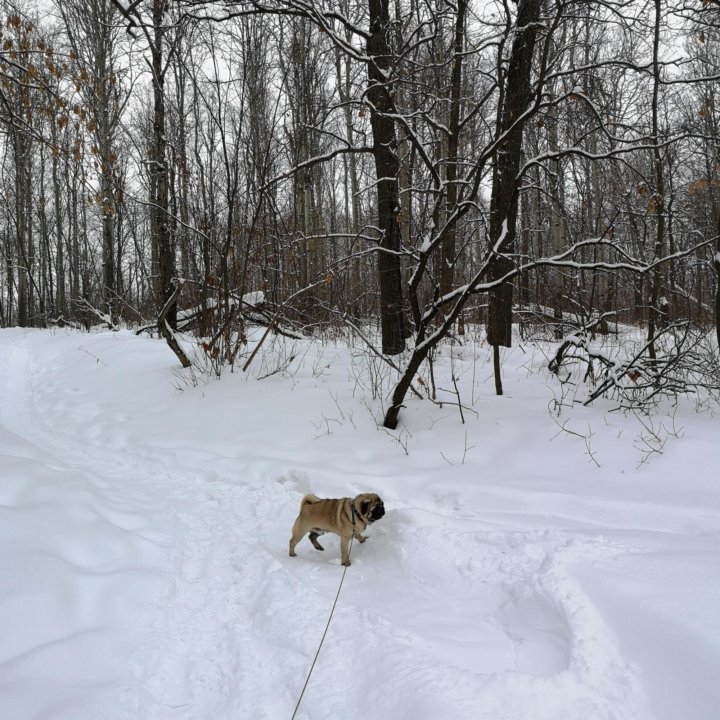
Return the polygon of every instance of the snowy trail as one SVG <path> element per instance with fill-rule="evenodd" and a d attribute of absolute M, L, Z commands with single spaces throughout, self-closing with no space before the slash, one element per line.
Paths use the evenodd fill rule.
<path fill-rule="evenodd" d="M 319 439 L 315 425 L 297 422 L 315 404 L 324 418 L 334 411 L 316 377 L 290 394 L 280 385 L 238 382 L 179 392 L 170 381 L 171 358 L 163 345 L 125 335 L 72 336 L 5 331 L 0 359 L 0 450 L 19 463 L 17 487 L 3 485 L 0 513 L 33 513 L 35 526 L 56 529 L 56 557 L 38 562 L 37 574 L 52 578 L 51 563 L 67 565 L 58 578 L 75 586 L 74 596 L 54 585 L 48 594 L 57 614 L 41 627 L 49 604 L 23 605 L 40 592 L 39 580 L 10 563 L 11 590 L 5 631 L 18 643 L 2 643 L 0 694 L 24 712 L 11 718 L 184 720 L 289 719 L 321 634 L 340 576 L 337 541 L 329 539 L 323 554 L 301 544 L 298 559 L 287 558 L 287 537 L 302 493 L 344 495 L 371 488 L 383 493 L 389 513 L 355 554 L 333 625 L 297 718 L 308 720 L 366 718 L 428 720 L 639 720 L 677 717 L 671 700 L 648 700 L 647 682 L 634 661 L 648 654 L 644 644 L 627 651 L 616 630 L 660 609 L 625 585 L 623 574 L 637 572 L 629 557 L 706 552 L 716 545 L 717 510 L 623 497 L 622 501 L 497 483 L 468 496 L 466 475 L 438 484 L 438 476 L 421 469 L 426 459 L 400 456 L 363 428 Z M 652 669 L 688 683 L 712 680 L 719 657 L 698 637 L 697 656 L 708 662 L 692 664 L 692 678 L 657 662 Z M 32 705 L 28 680 L 38 668 L 55 667 L 45 656 L 54 649 L 70 661 L 64 677 L 48 684 Z M 682 701 L 695 720 L 711 720 L 713 693 Z M 647 623 L 639 637 L 661 655 L 667 648 Z M 10 629 L 18 619 L 39 629 L 32 636 Z M 37 507 L 43 493 L 65 513 Z M 379 455 L 368 463 L 368 447 L 354 447 L 370 441 Z M 665 614 L 663 622 L 680 632 L 683 625 Z M 31 496 L 23 495 L 23 477 L 30 477 Z M 101 632 L 103 641 L 84 642 L 87 635 Z M 674 581 L 658 577 L 659 588 Z M 265 417 L 269 405 L 280 409 Z"/>
<path fill-rule="evenodd" d="M 118 489 L 113 477 L 97 473 L 82 446 L 64 442 L 64 436 L 52 427 L 57 418 L 45 418 L 35 405 L 38 373 L 29 340 L 18 334 L 0 358 L 0 443 L 3 467 L 0 506 L 3 517 L 0 530 L 4 553 L 0 570 L 0 615 L 3 619 L 0 693 L 10 717 L 44 717 L 113 716 L 117 706 L 125 701 L 124 688 L 132 679 L 132 668 L 119 667 L 116 658 L 128 656 L 142 639 L 142 629 L 132 623 L 160 588 L 162 525 L 149 520 L 144 507 L 148 495 L 136 492 L 130 484 Z M 32 539 L 30 548 L 22 540 Z"/>
<path fill-rule="evenodd" d="M 143 608 L 137 615 L 128 613 L 124 629 L 131 632 L 137 620 L 148 624 L 140 655 L 135 651 L 132 686 L 126 687 L 128 707 L 116 717 L 168 717 L 181 710 L 189 717 L 229 717 L 238 697 L 238 687 L 257 688 L 257 679 L 247 677 L 241 685 L 238 670 L 258 665 L 258 657 L 248 658 L 242 648 L 249 630 L 246 614 L 241 611 L 263 588 L 256 583 L 269 567 L 267 552 L 255 557 L 248 549 L 254 538 L 241 534 L 240 528 L 265 520 L 252 490 L 237 483 L 207 482 L 208 474 L 166 463 L 147 448 L 129 446 L 120 428 L 125 416 L 111 413 L 87 396 L 75 405 L 76 390 L 55 382 L 33 358 L 30 342 L 15 343 L 2 374 L 6 378 L 3 395 L 9 407 L 28 410 L 24 416 L 1 419 L 35 447 L 51 452 L 54 463 L 65 472 L 82 475 L 87 485 L 101 489 L 104 499 L 121 498 L 122 510 L 104 515 L 111 527 L 122 523 L 132 528 L 132 533 L 142 535 L 142 526 L 150 517 L 155 534 L 159 535 L 160 551 L 134 548 L 134 539 L 124 539 L 119 554 L 131 569 L 135 563 L 138 574 L 161 572 L 153 580 L 153 595 L 142 597 L 137 586 L 119 594 L 118 605 L 132 600 Z M 252 643 L 253 653 L 265 643 Z"/>

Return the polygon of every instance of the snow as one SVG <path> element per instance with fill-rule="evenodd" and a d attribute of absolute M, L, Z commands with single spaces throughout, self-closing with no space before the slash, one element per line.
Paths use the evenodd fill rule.
<path fill-rule="evenodd" d="M 423 254 L 427 254 L 431 248 L 432 244 L 432 237 L 429 232 L 425 237 L 419 249 L 419 253 Z"/>
<path fill-rule="evenodd" d="M 504 353 L 505 396 L 493 395 L 491 353 L 481 340 L 443 349 L 434 366 L 438 387 L 450 390 L 453 367 L 466 409 L 464 425 L 448 391 L 442 408 L 409 395 L 397 432 L 378 428 L 377 378 L 390 372 L 379 360 L 339 343 L 297 345 L 289 372 L 257 381 L 272 361 L 270 340 L 252 378 L 236 372 L 211 381 L 182 370 L 166 344 L 126 332 L 33 331 L 0 329 L 0 709 L 8 720 L 276 720 L 290 719 L 321 637 L 342 574 L 337 537 L 325 536 L 324 554 L 303 540 L 294 559 L 286 555 L 290 529 L 305 492 L 336 498 L 372 490 L 382 495 L 388 513 L 369 530 L 369 542 L 355 546 L 333 621 L 296 718 L 307 720 L 378 718 L 382 720 L 712 720 L 720 706 L 720 505 L 717 418 L 683 400 L 671 416 L 648 419 L 664 440 L 651 452 L 637 418 L 608 412 L 609 407 L 575 407 L 556 419 L 547 411 L 558 391 L 546 369 L 548 353 L 524 344 Z M 559 421 L 578 434 L 559 432 Z"/>
<path fill-rule="evenodd" d="M 254 291 L 249 293 L 248 293 L 243 296 L 243 302 L 250 306 L 258 306 L 264 304 L 266 299 L 264 291 Z"/>

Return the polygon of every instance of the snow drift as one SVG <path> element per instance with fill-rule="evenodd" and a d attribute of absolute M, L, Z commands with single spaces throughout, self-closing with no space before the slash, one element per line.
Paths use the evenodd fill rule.
<path fill-rule="evenodd" d="M 370 490 L 382 494 L 388 512 L 363 546 L 356 544 L 337 610 L 297 717 L 312 720 L 378 718 L 382 720 L 715 720 L 720 704 L 720 511 L 718 419 L 682 403 L 672 419 L 676 435 L 650 457 L 644 456 L 637 419 L 594 408 L 574 408 L 561 421 L 579 434 L 562 433 L 546 408 L 552 396 L 543 355 L 527 345 L 504 355 L 506 396 L 494 397 L 487 348 L 480 343 L 444 350 L 435 367 L 440 388 L 454 367 L 468 411 L 463 425 L 450 400 L 441 407 L 410 397 L 397 432 L 378 429 L 367 373 L 371 362 L 343 344 L 305 344 L 287 372 L 258 381 L 238 373 L 198 384 L 181 372 L 166 345 L 125 332 L 88 333 L 0 330 L 0 707 L 7 720 L 282 720 L 290 718 L 321 636 L 341 575 L 337 538 L 328 535 L 325 554 L 302 541 L 296 559 L 286 556 L 290 529 L 303 493 L 337 497 Z"/>

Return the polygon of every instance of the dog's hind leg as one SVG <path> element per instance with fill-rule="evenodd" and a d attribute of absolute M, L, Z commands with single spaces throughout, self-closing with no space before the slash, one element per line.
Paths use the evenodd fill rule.
<path fill-rule="evenodd" d="M 318 542 L 317 538 L 319 537 L 319 533 L 313 531 L 309 533 L 309 538 L 312 544 L 316 549 L 320 551 L 324 551 L 324 547 Z"/>
<path fill-rule="evenodd" d="M 300 519 L 298 518 L 293 526 L 292 536 L 289 542 L 289 557 L 296 557 L 295 548 L 299 541 L 301 540 L 305 533 L 304 529 L 299 521 Z"/>

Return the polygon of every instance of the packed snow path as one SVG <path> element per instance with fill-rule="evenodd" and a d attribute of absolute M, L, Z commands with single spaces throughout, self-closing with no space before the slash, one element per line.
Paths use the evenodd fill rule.
<path fill-rule="evenodd" d="M 388 512 L 354 553 L 335 617 L 297 718 L 308 720 L 595 720 L 668 719 L 714 720 L 720 703 L 720 573 L 717 420 L 690 414 L 685 438 L 640 470 L 621 418 L 596 417 L 599 470 L 568 436 L 549 442 L 558 431 L 546 413 L 543 382 L 507 361 L 510 388 L 516 380 L 517 398 L 497 399 L 479 382 L 478 416 L 463 426 L 449 410 L 413 405 L 405 437 L 380 432 L 349 378 L 356 376 L 346 347 L 307 348 L 293 376 L 258 382 L 235 374 L 196 387 L 184 381 L 164 344 L 125 333 L 82 334 L 4 329 L 0 334 L 0 715 L 9 720 L 289 720 L 325 623 L 340 578 L 339 543 L 327 535 L 323 554 L 302 541 L 296 558 L 287 557 L 287 540 L 303 493 L 343 497 L 367 490 L 381 493 Z"/>

